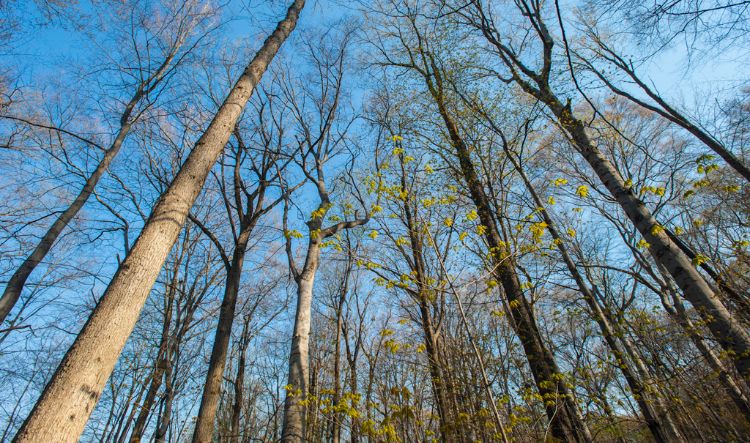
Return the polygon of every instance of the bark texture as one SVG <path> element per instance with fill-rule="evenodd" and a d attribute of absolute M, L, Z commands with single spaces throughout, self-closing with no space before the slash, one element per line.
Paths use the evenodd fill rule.
<path fill-rule="evenodd" d="M 311 309 L 315 276 L 319 266 L 320 240 L 317 235 L 311 235 L 304 267 L 297 281 L 297 304 L 290 357 L 287 391 L 284 408 L 284 416 L 282 438 L 282 442 L 297 442 L 302 443 L 306 441 L 306 405 L 300 402 L 307 398 L 309 373 L 309 339 L 311 323 Z"/>
<path fill-rule="evenodd" d="M 289 8 L 285 17 L 265 42 L 236 83 L 206 130 L 190 154 L 172 183 L 156 204 L 140 236 L 118 270 L 97 306 L 63 360 L 15 438 L 16 442 L 72 442 L 77 441 L 127 340 L 133 329 L 149 293 L 168 254 L 188 216 L 189 211 L 201 190 L 208 174 L 227 142 L 246 104 L 263 74 L 283 43 L 294 28 L 305 1 L 296 0 Z"/>

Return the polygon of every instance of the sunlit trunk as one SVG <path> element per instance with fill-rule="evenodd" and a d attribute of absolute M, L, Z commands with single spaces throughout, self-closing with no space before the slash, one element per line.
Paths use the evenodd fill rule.
<path fill-rule="evenodd" d="M 119 268 L 92 314 L 66 355 L 15 438 L 19 442 L 51 441 L 73 442 L 78 440 L 90 415 L 94 408 L 122 350 L 135 325 L 152 287 L 166 258 L 186 220 L 190 209 L 197 198 L 211 169 L 224 148 L 245 106 L 266 69 L 296 24 L 298 16 L 304 5 L 304 0 L 296 0 L 289 8 L 286 16 L 263 44 L 230 92 L 206 130 L 194 147 L 172 183 L 157 202 L 137 241 Z"/>

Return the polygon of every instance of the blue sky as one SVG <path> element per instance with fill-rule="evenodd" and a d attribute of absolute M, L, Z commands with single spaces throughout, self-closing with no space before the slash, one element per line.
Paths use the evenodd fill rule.
<path fill-rule="evenodd" d="M 676 45 L 651 61 L 642 73 L 654 83 L 657 89 L 673 101 L 685 103 L 689 108 L 696 102 L 733 95 L 737 85 L 745 80 L 747 69 L 741 52 L 726 52 L 721 57 L 696 55 L 697 64 L 688 70 L 687 55 L 683 46 Z M 77 63 L 67 64 L 68 59 L 97 61 L 90 40 L 79 33 L 61 29 L 58 25 L 38 28 L 32 35 L 23 37 L 13 51 L 12 59 L 18 66 L 23 75 L 23 83 L 32 86 L 42 83 L 45 78 L 55 78 Z M 286 6 L 286 2 L 275 0 L 269 4 L 260 0 L 230 0 L 230 15 L 235 18 L 222 29 L 222 37 L 244 46 L 244 42 L 251 40 L 255 46 L 275 24 Z M 327 22 L 336 20 L 346 13 L 344 8 L 336 1 L 311 1 L 303 14 L 300 26 L 302 33 L 296 33 L 295 38 L 304 36 L 304 30 L 323 25 Z M 107 276 L 114 272 L 114 257 L 109 257 L 100 271 L 103 277 L 90 292 L 99 294 L 108 281 Z M 94 40 L 106 41 L 106 31 L 100 30 L 92 34 Z M 21 8 L 33 8 L 33 2 L 22 2 Z M 95 248 L 89 245 L 88 252 L 95 253 Z M 82 0 L 83 11 L 90 10 Z M 362 95 L 356 94 L 354 98 L 358 102 Z M 121 155 L 118 161 L 123 161 L 125 156 Z M 302 204 L 315 204 L 310 200 Z"/>

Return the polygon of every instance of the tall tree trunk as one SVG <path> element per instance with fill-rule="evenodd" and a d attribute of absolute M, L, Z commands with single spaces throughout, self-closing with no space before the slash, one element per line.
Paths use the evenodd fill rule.
<path fill-rule="evenodd" d="M 335 409 L 341 400 L 341 338 L 343 330 L 343 311 L 348 291 L 349 274 L 351 273 L 351 267 L 352 255 L 351 244 L 347 249 L 347 265 L 341 286 L 339 290 L 339 296 L 338 303 L 336 307 L 336 331 L 333 346 L 334 344 L 333 392 L 333 405 Z M 331 443 L 340 443 L 341 435 L 341 423 L 343 419 L 343 414 L 334 409 L 331 426 L 330 439 Z"/>
<path fill-rule="evenodd" d="M 173 48 L 156 71 L 138 85 L 133 95 L 126 105 L 120 117 L 120 127 L 114 139 L 74 200 L 55 220 L 42 237 L 32 252 L 23 262 L 10 278 L 0 300 L 0 325 L 3 323 L 17 302 L 30 275 L 46 256 L 67 225 L 71 222 L 91 196 L 100 180 L 118 153 L 134 122 L 133 112 L 147 92 L 156 88 L 168 72 L 182 43 L 178 43 Z"/>
<path fill-rule="evenodd" d="M 699 330 L 690 318 L 676 290 L 666 275 L 662 285 L 663 291 L 660 295 L 662 304 L 666 311 L 685 332 L 696 347 L 708 365 L 715 373 L 729 396 L 750 424 L 750 404 L 747 397 L 740 386 L 731 375 L 709 344 L 703 338 Z M 664 269 L 659 265 L 660 271 Z M 671 302 L 667 297 L 671 297 Z"/>
<path fill-rule="evenodd" d="M 478 177 L 471 159 L 469 150 L 459 133 L 458 127 L 446 108 L 440 85 L 441 79 L 436 76 L 436 82 L 426 79 L 431 94 L 438 107 L 438 111 L 445 124 L 452 146 L 456 151 L 461 171 L 482 224 L 486 229 L 484 236 L 489 245 L 493 261 L 492 273 L 502 286 L 509 304 L 513 327 L 521 342 L 538 390 L 544 401 L 553 436 L 561 441 L 593 441 L 590 432 L 582 419 L 569 390 L 561 378 L 561 373 L 552 354 L 544 343 L 536 323 L 532 308 L 523 294 L 516 272 L 514 262 L 508 253 L 506 247 L 499 234 L 488 198 Z"/>
<path fill-rule="evenodd" d="M 227 142 L 246 104 L 263 74 L 283 43 L 294 28 L 305 0 L 295 0 L 288 10 L 286 16 L 267 39 L 232 89 L 207 129 L 190 154 L 172 183 L 156 204 L 138 239 L 115 275 L 97 306 L 58 368 L 15 438 L 16 442 L 49 441 L 72 442 L 78 439 L 114 367 L 119 355 L 134 327 L 152 286 L 187 217 L 189 211 L 201 190 L 208 174 Z"/>
<path fill-rule="evenodd" d="M 404 213 L 409 237 L 413 270 L 418 289 L 411 294 L 416 300 L 419 309 L 425 349 L 427 356 L 432 388 L 436 403 L 440 424 L 440 435 L 443 442 L 454 442 L 455 424 L 450 416 L 446 392 L 446 385 L 440 358 L 437 347 L 438 342 L 432 322 L 429 302 L 427 278 L 423 251 L 423 239 L 420 234 L 421 229 L 417 224 L 416 215 L 411 205 L 411 198 L 406 198 L 403 205 Z M 402 191 L 407 189 L 405 164 L 403 154 L 399 155 L 401 169 L 400 182 Z"/>
<path fill-rule="evenodd" d="M 240 340 L 237 373 L 234 384 L 234 395 L 231 419 L 230 434 L 227 440 L 231 442 L 240 442 L 241 433 L 240 424 L 244 401 L 243 393 L 244 391 L 244 381 L 246 365 L 246 353 L 249 340 L 249 324 L 252 316 L 247 315 L 243 323 L 243 328 Z"/>
<path fill-rule="evenodd" d="M 665 268 L 697 311 L 723 349 L 732 355 L 738 371 L 746 381 L 750 381 L 750 337 L 738 320 L 734 319 L 725 306 L 693 265 L 690 260 L 668 236 L 648 209 L 625 183 L 610 161 L 591 142 L 586 133 L 583 123 L 573 116 L 569 105 L 563 105 L 548 88 L 540 91 L 532 90 L 526 92 L 536 92 L 538 98 L 546 104 L 569 135 L 574 145 L 586 160 L 649 245 L 650 253 L 659 264 Z"/>
<path fill-rule="evenodd" d="M 221 304 L 218 322 L 215 334 L 200 406 L 192 439 L 193 443 L 211 442 L 218 405 L 222 390 L 222 385 L 226 360 L 236 308 L 236 304 L 242 272 L 247 243 L 252 230 L 251 226 L 244 226 L 235 246 L 231 263 L 227 273 L 224 296 Z"/>
<path fill-rule="evenodd" d="M 315 276 L 319 265 L 320 245 L 319 234 L 312 233 L 312 228 L 305 263 L 302 271 L 297 281 L 297 304 L 289 362 L 289 369 L 287 389 L 287 394 L 285 399 L 282 441 L 286 443 L 304 443 L 306 439 L 306 407 L 303 401 L 307 397 L 309 373 L 309 338 L 311 323 L 311 308 Z"/>
<path fill-rule="evenodd" d="M 682 438 L 667 410 L 660 406 L 661 401 L 657 399 L 649 399 L 650 393 L 631 367 L 631 363 L 617 338 L 618 334 L 614 330 L 610 323 L 611 314 L 607 312 L 608 308 L 600 305 L 591 289 L 587 284 L 568 252 L 565 242 L 541 199 L 519 163 L 504 143 L 503 145 L 506 155 L 521 177 L 537 208 L 541 208 L 540 212 L 568 270 L 575 281 L 598 326 L 624 377 L 635 399 L 653 437 L 658 442 L 680 441 Z"/>
<path fill-rule="evenodd" d="M 473 5 L 479 21 L 476 25 L 497 51 L 502 62 L 510 68 L 512 78 L 524 92 L 543 103 L 552 113 L 560 126 L 567 134 L 575 148 L 584 158 L 648 244 L 649 250 L 655 261 L 665 268 L 699 314 L 723 349 L 732 356 L 738 371 L 746 381 L 750 381 L 750 336 L 737 319 L 733 319 L 730 313 L 686 255 L 669 237 L 650 211 L 625 182 L 613 165 L 588 137 L 584 123 L 573 115 L 570 100 L 564 105 L 550 87 L 550 75 L 552 68 L 554 40 L 543 21 L 539 3 L 524 3 L 518 5 L 537 33 L 543 49 L 540 72 L 535 72 L 524 64 L 507 45 L 498 39 L 498 34 L 479 1 L 473 1 Z"/>

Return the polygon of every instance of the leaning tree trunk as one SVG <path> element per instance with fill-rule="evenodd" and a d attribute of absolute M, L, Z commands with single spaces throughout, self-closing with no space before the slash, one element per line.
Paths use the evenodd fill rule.
<path fill-rule="evenodd" d="M 731 356 L 738 371 L 746 381 L 750 381 L 750 334 L 736 321 L 711 287 L 693 265 L 690 259 L 668 235 L 650 211 L 625 182 L 611 162 L 589 139 L 584 123 L 573 115 L 570 100 L 564 105 L 550 87 L 549 76 L 551 71 L 554 40 L 544 24 L 538 11 L 539 5 L 535 4 L 535 10 L 525 14 L 532 22 L 541 39 L 544 50 L 542 71 L 535 73 L 513 56 L 513 52 L 496 38 L 480 3 L 474 1 L 477 12 L 483 21 L 479 26 L 487 40 L 500 52 L 503 63 L 510 67 L 513 80 L 528 94 L 541 102 L 551 111 L 560 127 L 566 132 L 576 150 L 581 154 L 648 244 L 649 250 L 655 261 L 665 268 L 701 317 L 723 349 Z"/>
<path fill-rule="evenodd" d="M 615 331 L 609 320 L 612 316 L 607 307 L 602 307 L 596 299 L 595 294 L 586 283 L 570 255 L 557 227 L 535 189 L 518 162 L 512 155 L 508 148 L 503 146 L 507 156 L 521 177 L 537 208 L 541 208 L 540 212 L 568 270 L 575 281 L 597 324 L 617 363 L 636 401 L 650 431 L 656 442 L 680 441 L 682 437 L 660 399 L 648 399 L 652 396 L 646 386 L 648 379 L 642 381 L 634 371 L 628 358 L 617 338 L 620 334 Z"/>
<path fill-rule="evenodd" d="M 700 331 L 692 321 L 669 277 L 665 276 L 660 295 L 662 304 L 666 311 L 682 328 L 699 351 L 706 362 L 715 373 L 730 397 L 744 417 L 750 424 L 750 403 L 742 389 L 729 372 L 719 357 L 702 336 Z M 659 271 L 663 273 L 663 267 L 659 266 Z M 667 295 L 671 297 L 671 303 Z"/>
<path fill-rule="evenodd" d="M 514 263 L 508 255 L 506 247 L 499 234 L 487 196 L 478 177 L 470 156 L 469 150 L 459 133 L 458 127 L 446 108 L 442 93 L 428 78 L 428 87 L 446 127 L 452 145 L 456 152 L 461 172 L 465 181 L 481 222 L 486 229 L 485 237 L 489 245 L 493 261 L 493 275 L 502 285 L 510 307 L 511 323 L 520 340 L 538 390 L 544 400 L 546 412 L 551 424 L 551 430 L 554 437 L 562 441 L 579 442 L 592 441 L 591 434 L 581 416 L 569 390 L 562 379 L 560 371 L 551 352 L 546 346 L 537 327 L 532 308 L 524 296 L 516 272 Z"/>
<path fill-rule="evenodd" d="M 147 92 L 154 89 L 165 77 L 181 45 L 174 46 L 157 70 L 142 82 L 138 86 L 135 92 L 125 107 L 120 117 L 120 128 L 115 138 L 74 200 L 55 220 L 37 244 L 33 251 L 23 262 L 10 278 L 0 300 L 0 324 L 3 323 L 17 302 L 30 275 L 46 256 L 67 225 L 71 222 L 91 196 L 100 180 L 118 153 L 134 122 L 132 115 L 136 107 Z"/>
<path fill-rule="evenodd" d="M 32 252 L 15 271 L 8 282 L 0 300 L 0 325 L 4 322 L 17 302 L 30 275 L 46 256 L 67 225 L 72 221 L 90 197 L 98 183 L 119 151 L 131 127 L 130 116 L 135 106 L 140 100 L 143 91 L 139 89 L 127 106 L 121 117 L 121 126 L 115 139 L 97 165 L 93 172 L 87 179 L 83 187 L 73 201 L 55 220 L 37 244 Z"/>
<path fill-rule="evenodd" d="M 650 211 L 625 183 L 610 161 L 592 143 L 586 133 L 583 123 L 573 116 L 569 105 L 563 105 L 550 90 L 546 89 L 541 91 L 527 91 L 535 95 L 546 104 L 569 135 L 575 147 L 582 155 L 649 245 L 650 252 L 659 265 L 665 268 L 697 311 L 723 349 L 731 355 L 738 371 L 746 381 L 750 381 L 750 336 L 738 321 L 734 319 L 728 310 L 694 266 L 691 261 L 669 237 Z"/>
<path fill-rule="evenodd" d="M 41 442 L 46 441 L 73 442 L 78 440 L 90 415 L 94 408 L 124 346 L 135 325 L 149 293 L 168 254 L 185 222 L 190 209 L 204 185 L 207 176 L 227 142 L 246 104 L 269 64 L 294 28 L 305 1 L 295 0 L 288 10 L 286 16 L 267 39 L 232 89 L 203 135 L 198 141 L 172 183 L 156 204 L 141 234 L 115 275 L 104 294 L 15 438 L 16 442 Z"/>
<path fill-rule="evenodd" d="M 287 393 L 284 408 L 284 415 L 282 435 L 282 441 L 286 443 L 304 443 L 306 439 L 306 407 L 304 401 L 307 395 L 307 387 L 309 376 L 309 337 L 311 325 L 311 309 L 314 281 L 319 264 L 320 246 L 319 236 L 311 230 L 309 244 L 304 267 L 297 280 L 297 304 L 289 364 L 288 383 L 286 387 Z"/>

